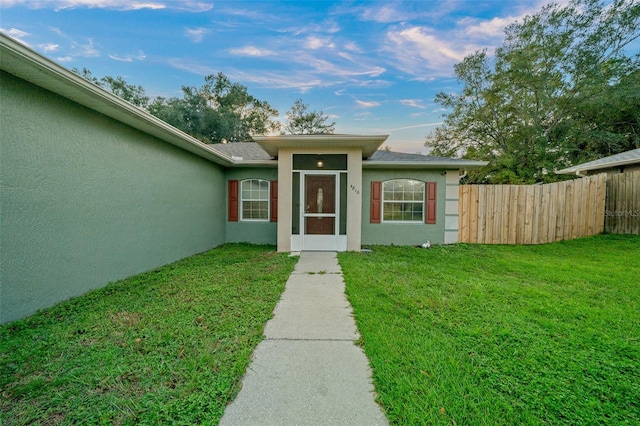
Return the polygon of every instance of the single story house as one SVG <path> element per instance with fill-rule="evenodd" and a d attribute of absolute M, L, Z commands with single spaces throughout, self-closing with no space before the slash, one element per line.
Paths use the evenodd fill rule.
<path fill-rule="evenodd" d="M 0 33 L 1 90 L 0 199 L 0 319 L 2 323 L 19 319 L 40 309 L 114 281 L 199 253 L 229 241 L 276 245 L 279 252 L 310 250 L 360 250 L 363 245 L 378 244 L 416 245 L 428 241 L 443 244 L 458 242 L 458 178 L 465 169 L 482 166 L 484 162 L 379 151 L 387 135 L 292 135 L 255 137 L 255 142 L 207 145 L 97 86 L 11 38 Z"/>
<path fill-rule="evenodd" d="M 557 174 L 575 174 L 579 176 L 584 176 L 602 173 L 612 174 L 619 173 L 636 171 L 640 170 L 640 149 L 634 149 L 617 154 L 609 156 L 556 171 Z"/>

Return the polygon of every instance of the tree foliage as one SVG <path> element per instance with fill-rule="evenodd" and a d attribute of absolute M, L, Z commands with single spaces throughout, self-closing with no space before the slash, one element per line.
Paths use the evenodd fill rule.
<path fill-rule="evenodd" d="M 275 119 L 278 115 L 278 111 L 267 102 L 258 99 L 249 94 L 246 87 L 240 84 L 232 82 L 222 73 L 205 77 L 205 84 L 199 88 L 183 86 L 182 90 L 183 94 L 182 98 L 173 97 L 168 99 L 161 97 L 154 99 L 149 106 L 149 112 L 157 117 L 207 143 L 250 141 L 253 135 L 261 135 L 280 131 L 280 123 Z"/>
<path fill-rule="evenodd" d="M 120 76 L 116 77 L 106 76 L 99 79 L 92 74 L 91 71 L 86 68 L 79 70 L 74 67 L 73 71 L 82 77 L 107 90 L 124 100 L 140 108 L 147 108 L 149 102 L 149 98 L 146 94 L 145 89 L 141 86 L 137 86 L 129 84 Z"/>
<path fill-rule="evenodd" d="M 624 48 L 640 38 L 640 4 L 635 0 L 615 0 L 607 6 L 597 0 L 574 0 L 566 6 L 546 5 L 537 13 L 506 27 L 504 44 L 496 50 L 494 58 L 490 58 L 485 51 L 476 52 L 455 66 L 455 74 L 462 87 L 461 93 L 439 93 L 435 101 L 448 109 L 443 125 L 427 138 L 426 144 L 435 155 L 461 155 L 466 158 L 490 161 L 488 166 L 470 173 L 470 181 L 498 183 L 533 183 L 558 179 L 553 170 L 631 149 L 640 146 L 640 55 L 628 56 Z"/>
<path fill-rule="evenodd" d="M 287 119 L 284 128 L 283 134 L 333 134 L 335 130 L 335 122 L 327 123 L 329 117 L 324 115 L 322 111 L 318 112 L 308 110 L 308 105 L 303 103 L 302 99 L 298 99 L 286 114 Z"/>
<path fill-rule="evenodd" d="M 182 86 L 183 97 L 157 97 L 151 101 L 143 87 L 129 84 L 121 77 L 114 78 L 109 76 L 98 79 L 87 68 L 81 70 L 73 69 L 79 75 L 138 107 L 146 109 L 153 115 L 194 137 L 206 143 L 234 142 L 251 140 L 252 136 L 279 132 L 280 124 L 276 119 L 278 111 L 267 102 L 258 99 L 249 94 L 245 86 L 232 82 L 222 73 L 205 77 L 205 83 L 201 88 Z"/>

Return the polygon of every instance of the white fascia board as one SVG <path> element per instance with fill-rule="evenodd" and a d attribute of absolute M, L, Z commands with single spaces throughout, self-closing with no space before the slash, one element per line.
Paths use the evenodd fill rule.
<path fill-rule="evenodd" d="M 607 163 L 603 163 L 589 166 L 588 163 L 585 163 L 586 167 L 580 165 L 556 171 L 554 172 L 557 174 L 574 174 L 589 171 L 602 169 L 606 169 L 633 164 L 639 164 L 640 160 L 636 159 L 628 159 Z"/>
<path fill-rule="evenodd" d="M 344 149 L 345 148 L 361 148 L 363 153 L 363 157 L 367 158 L 375 153 L 388 137 L 388 135 L 363 135 L 341 134 L 320 134 L 318 135 L 283 135 L 261 136 L 255 136 L 254 139 L 263 150 L 273 157 L 277 157 L 280 148 L 297 148 L 307 150 L 315 148 Z"/>
<path fill-rule="evenodd" d="M 233 167 L 247 167 L 270 168 L 278 168 L 278 161 L 276 160 L 234 160 Z"/>
<path fill-rule="evenodd" d="M 427 162 L 429 161 L 419 162 L 393 161 L 370 161 L 366 160 L 362 162 L 362 168 L 377 169 L 404 169 L 468 169 L 486 166 L 489 162 L 468 160 L 454 161 L 439 161 Z"/>

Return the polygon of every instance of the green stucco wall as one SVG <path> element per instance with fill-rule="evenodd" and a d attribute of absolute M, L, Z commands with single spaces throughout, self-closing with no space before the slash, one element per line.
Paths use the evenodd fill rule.
<path fill-rule="evenodd" d="M 418 245 L 428 241 L 439 244 L 444 243 L 445 206 L 445 177 L 442 170 L 391 170 L 363 169 L 363 185 L 362 234 L 361 241 L 362 245 L 378 244 L 383 245 Z M 384 222 L 377 224 L 370 223 L 371 181 L 383 181 L 403 178 L 424 181 L 432 181 L 437 183 L 437 202 L 436 207 L 437 215 L 435 224 L 413 223 L 396 223 Z"/>
<path fill-rule="evenodd" d="M 226 231 L 226 242 L 249 242 L 255 244 L 271 244 L 276 245 L 277 241 L 277 223 L 266 221 L 244 221 L 232 222 L 226 221 L 227 216 L 225 211 Z M 275 182 L 278 178 L 277 168 L 245 168 L 227 169 L 224 177 L 228 180 L 261 179 Z M 227 190 L 227 185 L 225 181 L 224 189 Z M 227 197 L 225 192 L 225 201 L 226 203 Z"/>
<path fill-rule="evenodd" d="M 7 322 L 29 315 L 37 310 L 119 279 L 204 251 L 224 242 L 225 224 L 225 190 L 224 171 L 214 164 L 3 72 L 1 76 L 0 213 L 0 322 Z"/>

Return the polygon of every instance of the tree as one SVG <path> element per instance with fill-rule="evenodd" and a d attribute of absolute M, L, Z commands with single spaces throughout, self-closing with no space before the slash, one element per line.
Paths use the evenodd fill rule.
<path fill-rule="evenodd" d="M 470 181 L 498 183 L 532 183 L 559 179 L 552 170 L 640 146 L 640 104 L 639 85 L 640 55 L 628 57 L 623 49 L 640 37 L 640 4 L 635 0 L 616 0 L 605 6 L 597 0 L 574 0 L 567 6 L 547 5 L 539 12 L 506 27 L 504 44 L 496 50 L 494 60 L 484 50 L 467 57 L 454 68 L 457 79 L 463 85 L 460 93 L 439 93 L 435 101 L 448 109 L 443 125 L 427 138 L 426 143 L 435 155 L 461 155 L 466 158 L 490 161 L 488 166 L 470 173 Z"/>
<path fill-rule="evenodd" d="M 268 102 L 257 99 L 249 94 L 246 87 L 237 83 L 233 83 L 222 73 L 205 77 L 205 84 L 199 88 L 182 86 L 183 97 L 166 99 L 161 97 L 154 99 L 149 106 L 150 113 L 206 143 L 234 142 L 251 140 L 253 135 L 262 135 L 280 131 L 280 123 L 275 119 L 278 115 L 278 111 L 270 106 Z"/>
<path fill-rule="evenodd" d="M 332 134 L 335 130 L 335 121 L 327 124 L 328 116 L 324 115 L 322 111 L 318 112 L 314 111 L 308 111 L 308 105 L 304 104 L 302 99 L 298 99 L 286 114 L 287 120 L 284 126 L 284 130 L 283 134 Z"/>
<path fill-rule="evenodd" d="M 149 97 L 146 96 L 145 89 L 141 86 L 130 85 L 120 76 L 114 78 L 109 76 L 106 76 L 99 79 L 92 74 L 87 68 L 83 68 L 81 71 L 74 67 L 73 72 L 101 87 L 111 92 L 122 99 L 138 107 L 146 109 L 149 103 Z"/>
<path fill-rule="evenodd" d="M 258 99 L 249 94 L 245 86 L 232 82 L 222 73 L 205 77 L 205 83 L 201 88 L 182 86 L 183 98 L 174 97 L 170 98 L 156 97 L 151 103 L 143 87 L 129 84 L 121 77 L 106 76 L 98 79 L 86 67 L 81 70 L 73 68 L 75 73 L 138 107 L 146 109 L 153 115 L 198 139 L 206 143 L 233 142 L 251 140 L 252 136 L 279 132 L 281 124 L 276 120 L 279 112 L 267 102 Z"/>

